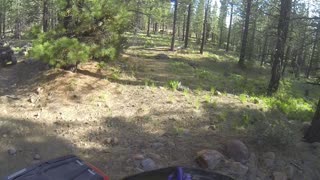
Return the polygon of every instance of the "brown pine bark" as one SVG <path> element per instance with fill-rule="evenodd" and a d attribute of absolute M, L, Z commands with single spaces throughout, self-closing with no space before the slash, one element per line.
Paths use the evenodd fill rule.
<path fill-rule="evenodd" d="M 174 9 L 174 15 L 173 24 L 173 28 L 172 37 L 171 46 L 170 50 L 173 51 L 174 51 L 175 40 L 176 30 L 177 16 L 178 4 L 178 0 L 175 0 Z"/>
<path fill-rule="evenodd" d="M 150 37 L 151 37 L 150 33 L 151 19 L 151 15 L 148 15 L 148 19 L 147 32 L 147 36 Z"/>
<path fill-rule="evenodd" d="M 274 56 L 274 60 L 272 65 L 272 69 L 271 73 L 272 73 L 268 88 L 267 95 L 271 95 L 277 91 L 279 87 L 281 77 L 282 63 L 284 58 L 284 54 L 286 43 L 289 27 L 290 18 L 291 12 L 292 0 L 281 0 L 280 14 L 278 26 L 277 38 L 277 42 Z"/>
<path fill-rule="evenodd" d="M 43 0 L 43 15 L 42 19 L 43 17 L 42 21 L 43 27 L 43 32 L 47 32 L 48 30 L 48 23 L 49 25 L 48 21 L 49 17 L 48 0 Z"/>
<path fill-rule="evenodd" d="M 233 4 L 231 1 L 230 5 L 231 5 L 230 20 L 228 33 L 227 42 L 226 52 L 230 51 L 229 50 L 230 43 L 231 31 L 232 27 L 230 26 L 232 26 L 233 14 Z"/>
<path fill-rule="evenodd" d="M 317 109 L 314 115 L 312 123 L 308 130 L 306 132 L 304 138 L 307 142 L 311 143 L 316 142 L 320 142 L 320 97 L 318 102 Z"/>
<path fill-rule="evenodd" d="M 317 46 L 319 38 L 320 24 L 320 23 L 318 23 L 317 30 L 316 29 L 316 34 L 313 46 L 310 60 L 306 75 L 307 79 L 308 77 L 309 79 L 310 75 L 313 65 L 314 62 L 312 62 L 316 59 L 315 57 Z"/>
<path fill-rule="evenodd" d="M 241 47 L 239 62 L 238 63 L 241 68 L 245 67 L 245 57 L 247 44 L 248 38 L 247 40 L 249 29 L 250 18 L 251 8 L 252 0 L 247 0 L 246 14 L 245 21 L 244 31 L 243 32 L 241 44 L 242 44 Z"/>
<path fill-rule="evenodd" d="M 206 39 L 206 34 L 207 22 L 208 10 L 209 6 L 209 2 L 208 0 L 205 10 L 205 15 L 203 25 L 202 39 L 200 51 L 200 54 L 203 54 L 204 47 Z"/>
<path fill-rule="evenodd" d="M 192 6 L 192 4 L 189 4 L 188 9 L 187 22 L 186 26 L 185 41 L 184 48 L 187 48 L 188 46 L 189 35 L 190 33 L 189 34 L 191 20 Z"/>

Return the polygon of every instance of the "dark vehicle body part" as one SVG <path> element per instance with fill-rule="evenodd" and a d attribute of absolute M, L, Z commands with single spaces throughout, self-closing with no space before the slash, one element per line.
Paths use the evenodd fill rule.
<path fill-rule="evenodd" d="M 165 168 L 157 170 L 151 171 L 146 172 L 132 176 L 124 178 L 123 180 L 234 180 L 233 178 L 220 174 L 206 171 L 199 169 L 190 168 L 178 167 L 168 167 L 170 168 Z"/>
<path fill-rule="evenodd" d="M 14 55 L 14 51 L 9 47 L 3 46 L 0 45 L 0 65 L 2 66 L 6 66 L 10 61 L 12 65 L 14 65 L 18 62 L 17 61 Z"/>
<path fill-rule="evenodd" d="M 41 163 L 28 168 L 23 169 L 6 177 L 4 180 L 108 180 L 110 179 L 99 170 L 95 167 L 90 164 L 84 162 L 77 157 L 73 155 L 69 155 Z"/>
<path fill-rule="evenodd" d="M 34 165 L 28 168 L 23 169 L 4 178 L 4 180 L 109 180 L 109 177 L 100 170 L 92 165 L 83 161 L 76 156 L 72 155 L 61 157 Z M 204 170 L 191 168 L 177 167 L 171 167 L 150 171 L 145 172 L 132 176 L 126 177 L 122 180 L 235 180 L 232 178 L 218 173 L 210 172 Z"/>

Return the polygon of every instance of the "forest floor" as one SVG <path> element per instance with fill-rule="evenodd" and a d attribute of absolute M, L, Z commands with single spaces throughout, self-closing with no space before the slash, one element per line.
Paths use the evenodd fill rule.
<path fill-rule="evenodd" d="M 320 144 L 308 144 L 296 141 L 288 148 L 270 139 L 271 143 L 258 138 L 248 126 L 253 121 L 264 121 L 270 119 L 282 120 L 292 125 L 292 131 L 298 138 L 302 137 L 300 129 L 304 124 L 300 121 L 291 121 L 279 109 L 271 110 L 258 100 L 249 100 L 250 94 L 262 92 L 268 79 L 268 68 L 251 69 L 245 72 L 237 68 L 234 56 L 218 50 L 204 55 L 180 50 L 170 53 L 165 46 L 147 47 L 137 45 L 128 49 L 122 56 L 120 61 L 105 65 L 92 62 L 81 65 L 77 73 L 73 73 L 61 70 L 48 70 L 47 66 L 35 61 L 31 61 L 21 57 L 17 65 L 0 68 L 0 178 L 32 164 L 67 154 L 74 154 L 100 168 L 113 179 L 119 179 L 140 172 L 141 168 L 138 160 L 149 158 L 153 160 L 157 167 L 179 166 L 196 167 L 195 159 L 199 151 L 206 149 L 214 149 L 223 152 L 224 146 L 229 140 L 236 139 L 243 141 L 257 157 L 255 166 L 259 169 L 256 176 L 262 179 L 272 179 L 274 171 L 279 171 L 292 179 L 320 179 Z M 303 93 L 306 87 L 312 96 L 316 97 L 320 90 L 308 85 L 293 90 Z M 272 164 L 266 164 L 265 152 L 272 152 L 276 155 Z M 245 89 L 247 93 L 244 101 L 242 95 Z M 177 82 L 182 83 L 176 87 Z"/>

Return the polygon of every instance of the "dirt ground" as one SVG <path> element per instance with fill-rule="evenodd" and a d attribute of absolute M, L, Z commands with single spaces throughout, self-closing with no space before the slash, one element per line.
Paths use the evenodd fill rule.
<path fill-rule="evenodd" d="M 237 120 L 239 113 L 248 110 L 255 112 L 258 117 L 263 116 L 259 105 L 251 103 L 242 104 L 237 97 L 231 94 L 210 97 L 212 101 L 216 102 L 216 107 L 211 107 L 205 101 L 203 92 L 192 91 L 188 93 L 180 91 L 171 91 L 164 87 L 164 82 L 172 76 L 164 71 L 170 63 L 165 60 L 148 59 L 142 62 L 126 54 L 124 58 L 132 58 L 136 66 L 130 68 L 141 69 L 140 74 L 131 74 L 122 69 L 127 69 L 127 64 L 116 64 L 117 68 L 111 67 L 106 71 L 101 72 L 98 68 L 96 63 L 89 63 L 81 66 L 77 74 L 59 70 L 47 70 L 46 66 L 38 62 L 22 60 L 16 65 L 0 69 L 0 177 L 7 175 L 34 163 L 69 154 L 74 154 L 100 168 L 113 179 L 117 179 L 140 172 L 136 167 L 132 157 L 137 154 L 142 154 L 153 159 L 159 167 L 178 166 L 196 167 L 194 160 L 198 151 L 205 149 L 223 149 L 223 143 L 230 139 L 239 139 L 247 143 L 250 149 L 258 154 L 266 151 L 275 150 L 267 147 L 259 148 L 245 137 L 226 131 L 230 123 L 219 124 L 222 116 L 227 110 L 227 119 Z M 153 86 L 146 85 L 145 77 L 160 82 Z M 310 164 L 308 167 L 312 166 L 318 158 L 308 156 Z M 298 163 L 301 156 L 292 151 L 291 154 Z M 17 150 L 16 155 L 9 155 L 8 150 L 12 148 Z M 40 155 L 40 160 L 35 160 L 35 154 Z M 156 78 L 151 74 L 157 74 Z"/>

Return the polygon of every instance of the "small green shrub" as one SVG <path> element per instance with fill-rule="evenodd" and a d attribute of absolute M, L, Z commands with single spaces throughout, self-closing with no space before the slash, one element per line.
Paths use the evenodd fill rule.
<path fill-rule="evenodd" d="M 218 116 L 218 120 L 219 122 L 223 122 L 227 120 L 228 113 L 226 112 L 221 112 L 223 113 L 219 113 Z"/>
<path fill-rule="evenodd" d="M 30 54 L 33 58 L 41 60 L 53 66 L 58 67 L 69 65 L 74 65 L 78 63 L 79 62 L 85 62 L 89 60 L 90 56 L 90 47 L 83 43 L 80 43 L 77 39 L 73 38 L 71 38 L 64 37 L 54 40 L 50 40 L 46 41 L 43 39 L 35 41 L 35 42 L 32 49 L 30 50 Z"/>
<path fill-rule="evenodd" d="M 239 99 L 242 103 L 246 103 L 247 101 L 247 95 L 245 94 L 241 94 L 239 95 Z"/>
<path fill-rule="evenodd" d="M 183 92 L 184 95 L 187 99 L 189 96 L 189 90 L 188 89 L 184 89 Z"/>
<path fill-rule="evenodd" d="M 196 110 L 199 110 L 200 108 L 201 103 L 199 98 L 196 98 L 195 102 L 194 103 Z"/>
<path fill-rule="evenodd" d="M 172 62 L 170 65 L 170 70 L 174 72 L 182 72 L 189 68 L 189 67 L 186 63 L 180 62 Z"/>
<path fill-rule="evenodd" d="M 211 95 L 215 95 L 216 89 L 215 87 L 211 86 L 210 91 Z"/>
<path fill-rule="evenodd" d="M 266 106 L 271 109 L 277 109 L 286 114 L 288 118 L 294 120 L 309 121 L 313 116 L 314 111 L 312 103 L 305 100 L 301 98 L 296 98 L 284 93 L 279 92 L 278 94 L 277 94 L 273 97 L 263 97 L 262 99 Z"/>
<path fill-rule="evenodd" d="M 208 71 L 199 69 L 196 69 L 195 72 L 195 77 L 199 79 L 206 80 L 210 80 L 212 78 L 212 74 Z"/>
<path fill-rule="evenodd" d="M 38 25 L 36 25 L 32 27 L 28 30 L 27 30 L 23 36 L 23 38 L 28 39 L 33 39 L 31 40 L 38 38 L 38 35 L 41 34 L 42 30 L 42 26 Z"/>
<path fill-rule="evenodd" d="M 210 95 L 208 94 L 207 93 L 204 97 L 206 103 L 211 103 L 212 99 Z"/>
<path fill-rule="evenodd" d="M 98 63 L 98 68 L 101 69 L 105 69 L 107 66 L 106 62 L 102 61 Z"/>
<path fill-rule="evenodd" d="M 174 91 L 176 91 L 181 84 L 181 82 L 180 81 L 170 80 L 168 83 L 169 88 Z"/>
<path fill-rule="evenodd" d="M 115 68 L 110 68 L 110 70 L 112 73 L 110 78 L 114 80 L 119 80 L 121 76 L 121 71 L 119 69 Z"/>
<path fill-rule="evenodd" d="M 252 138 L 257 142 L 261 144 L 263 144 L 275 146 L 281 148 L 287 148 L 285 147 L 293 146 L 298 140 L 299 142 L 299 134 L 295 129 L 297 128 L 292 127 L 289 123 L 284 120 L 273 119 L 271 120 L 258 121 L 251 126 L 249 130 L 250 133 Z"/>
<path fill-rule="evenodd" d="M 197 87 L 195 91 L 196 96 L 197 95 L 201 95 L 203 91 L 201 87 Z"/>
<path fill-rule="evenodd" d="M 242 116 L 241 122 L 241 126 L 246 127 L 248 127 L 250 123 L 250 115 L 247 113 L 243 113 Z"/>
<path fill-rule="evenodd" d="M 145 79 L 144 82 L 145 86 L 155 87 L 155 82 L 154 81 L 149 79 Z"/>
<path fill-rule="evenodd" d="M 146 41 L 144 45 L 145 48 L 150 48 L 155 47 L 154 41 L 150 39 L 146 40 Z"/>

